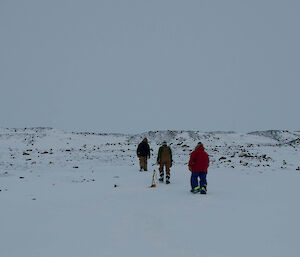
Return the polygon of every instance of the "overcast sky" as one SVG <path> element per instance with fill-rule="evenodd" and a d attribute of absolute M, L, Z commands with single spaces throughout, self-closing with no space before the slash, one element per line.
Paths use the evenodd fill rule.
<path fill-rule="evenodd" d="M 47 126 L 70 131 L 122 132 L 133 133 L 152 130 L 181 129 L 207 131 L 221 130 L 243 132 L 270 129 L 300 130 L 300 93 L 300 0 L 294 0 L 119 0 L 0 0 L 0 127 L 22 127 Z"/>

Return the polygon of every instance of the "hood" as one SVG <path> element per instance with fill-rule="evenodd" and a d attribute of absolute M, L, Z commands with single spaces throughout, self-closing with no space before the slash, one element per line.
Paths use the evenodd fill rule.
<path fill-rule="evenodd" d="M 202 143 L 199 143 L 196 147 L 196 149 L 200 151 L 204 151 L 205 148 L 204 147 Z"/>

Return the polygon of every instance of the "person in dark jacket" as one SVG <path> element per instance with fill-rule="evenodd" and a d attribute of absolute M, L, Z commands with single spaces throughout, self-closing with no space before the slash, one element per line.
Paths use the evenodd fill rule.
<path fill-rule="evenodd" d="M 163 182 L 164 178 L 164 168 L 165 166 L 166 174 L 166 184 L 169 184 L 170 182 L 170 167 L 172 167 L 172 161 L 173 163 L 172 156 L 172 152 L 170 147 L 168 146 L 167 145 L 166 141 L 164 141 L 160 147 L 158 151 L 157 162 L 160 166 L 159 168 L 160 176 L 159 181 L 162 182 Z"/>
<path fill-rule="evenodd" d="M 145 170 L 143 171 L 147 171 L 147 159 L 151 158 L 150 157 L 150 146 L 149 146 L 147 138 L 144 138 L 140 144 L 138 146 L 137 151 L 137 155 L 139 159 L 140 163 L 140 171 Z"/>
<path fill-rule="evenodd" d="M 207 153 L 205 152 L 203 144 L 199 142 L 196 147 L 194 151 L 191 153 L 190 158 L 188 165 L 189 169 L 191 172 L 191 192 L 193 193 L 197 193 L 206 194 L 207 190 L 207 179 L 206 179 L 208 167 L 209 167 L 209 157 Z M 198 177 L 200 180 L 200 187 L 198 184 Z"/>

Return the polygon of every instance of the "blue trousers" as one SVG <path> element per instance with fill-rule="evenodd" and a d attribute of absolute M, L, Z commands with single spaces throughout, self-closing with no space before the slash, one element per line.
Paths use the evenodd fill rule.
<path fill-rule="evenodd" d="M 200 188 L 205 187 L 205 189 L 207 185 L 207 181 L 206 179 L 207 173 L 201 172 L 192 172 L 191 177 L 191 188 L 194 189 L 196 187 L 198 187 L 198 176 L 200 180 Z"/>

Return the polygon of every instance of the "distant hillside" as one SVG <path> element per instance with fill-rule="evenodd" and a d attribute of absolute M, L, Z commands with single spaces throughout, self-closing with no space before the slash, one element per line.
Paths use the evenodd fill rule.
<path fill-rule="evenodd" d="M 56 167 L 78 167 L 83 162 L 88 162 L 92 167 L 109 164 L 122 165 L 137 165 L 136 150 L 137 145 L 144 137 L 148 138 L 152 153 L 151 164 L 155 165 L 156 156 L 159 145 L 166 140 L 172 149 L 174 158 L 174 165 L 187 163 L 190 153 L 199 141 L 203 143 L 211 158 L 211 167 L 220 168 L 241 168 L 270 169 L 274 167 L 295 170 L 300 164 L 299 152 L 300 132 L 293 132 L 278 130 L 259 131 L 248 133 L 222 132 L 176 131 L 151 131 L 133 135 L 125 134 L 78 132 L 66 132 L 50 128 L 39 128 L 9 129 L 1 128 L 0 133 L 0 169 L 34 169 L 44 165 Z"/>

